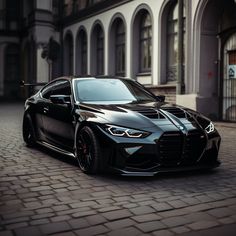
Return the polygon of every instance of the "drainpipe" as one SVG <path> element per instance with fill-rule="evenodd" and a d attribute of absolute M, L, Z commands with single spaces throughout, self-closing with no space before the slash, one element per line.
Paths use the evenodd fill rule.
<path fill-rule="evenodd" d="M 183 58 L 184 54 L 183 49 L 183 42 L 184 38 L 183 37 L 183 1 L 185 0 L 178 0 L 178 46 L 177 65 L 177 81 L 176 94 L 184 94 L 184 80 L 183 73 L 184 75 L 183 66 Z"/>
<path fill-rule="evenodd" d="M 63 76 L 64 74 L 64 57 L 63 59 L 64 55 L 64 40 L 63 42 L 64 28 L 63 24 L 64 22 L 64 18 L 63 5 L 64 1 L 59 1 L 59 11 L 58 22 L 59 38 L 61 48 L 60 49 L 59 63 L 60 65 L 60 76 Z"/>

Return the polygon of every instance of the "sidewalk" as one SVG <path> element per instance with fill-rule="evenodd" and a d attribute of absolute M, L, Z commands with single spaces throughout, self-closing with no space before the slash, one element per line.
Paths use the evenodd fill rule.
<path fill-rule="evenodd" d="M 81 172 L 75 161 L 41 148 L 29 148 L 25 146 L 22 137 L 22 130 L 23 104 L 0 104 L 0 155 L 1 159 L 0 166 L 0 236 L 43 236 L 48 235 L 87 236 L 97 234 L 106 236 L 125 235 L 131 235 L 172 236 L 176 235 L 183 236 L 234 236 L 236 231 L 236 147 L 235 143 L 236 135 L 236 124 L 232 123 L 216 122 L 216 126 L 222 138 L 222 142 L 219 155 L 222 165 L 214 171 L 202 171 L 183 173 L 162 174 L 152 178 L 132 178 L 110 175 L 89 176 Z"/>
<path fill-rule="evenodd" d="M 236 123 L 228 122 L 214 122 L 215 126 L 218 127 L 232 128 L 236 129 Z"/>

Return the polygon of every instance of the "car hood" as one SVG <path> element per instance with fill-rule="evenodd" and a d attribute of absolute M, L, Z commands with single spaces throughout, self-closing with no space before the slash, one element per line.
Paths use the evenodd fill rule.
<path fill-rule="evenodd" d="M 81 116 L 88 120 L 100 123 L 104 123 L 144 130 L 152 130 L 156 128 L 157 130 L 161 127 L 165 127 L 165 130 L 171 129 L 169 130 L 177 129 L 175 130 L 184 129 L 189 130 L 198 128 L 209 124 L 209 120 L 198 113 L 186 108 L 179 106 L 171 104 L 159 102 L 144 102 L 140 103 L 134 102 L 123 104 L 109 104 L 111 105 L 103 104 L 91 104 L 83 103 L 78 105 L 80 116 Z M 203 120 L 201 122 L 206 124 L 199 124 L 199 120 Z"/>

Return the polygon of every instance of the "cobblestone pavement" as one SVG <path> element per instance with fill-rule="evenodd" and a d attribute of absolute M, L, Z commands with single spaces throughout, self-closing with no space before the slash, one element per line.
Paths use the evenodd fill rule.
<path fill-rule="evenodd" d="M 25 236 L 50 235 L 129 235 L 172 235 L 176 234 L 193 235 L 206 235 L 206 230 L 215 236 L 217 232 L 228 232 L 225 236 L 236 231 L 236 125 L 229 125 L 219 124 L 218 129 L 223 139 L 219 157 L 223 163 L 217 170 L 209 172 L 201 172 L 166 174 L 162 174 L 155 177 L 139 178 L 123 177 L 110 175 L 90 176 L 83 174 L 79 169 L 76 162 L 42 148 L 34 149 L 27 148 L 23 142 L 21 135 L 21 128 L 23 108 L 22 104 L 15 105 L 0 104 L 0 216 L 0 236 L 17 235 Z"/>

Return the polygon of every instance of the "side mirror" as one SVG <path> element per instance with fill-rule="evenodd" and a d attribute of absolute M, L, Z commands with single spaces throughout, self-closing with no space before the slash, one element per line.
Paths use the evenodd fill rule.
<path fill-rule="evenodd" d="M 20 81 L 20 85 L 22 88 L 25 84 L 25 81 L 23 80 Z"/>
<path fill-rule="evenodd" d="M 51 95 L 50 98 L 51 102 L 55 104 L 66 104 L 70 105 L 71 104 L 70 95 Z"/>
<path fill-rule="evenodd" d="M 163 95 L 159 95 L 155 97 L 157 98 L 156 99 L 161 102 L 165 102 L 165 96 Z"/>

